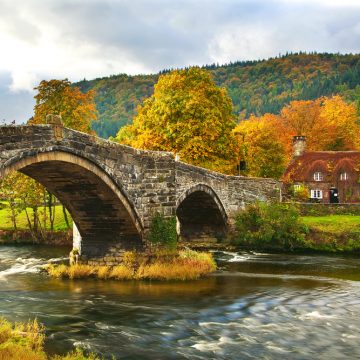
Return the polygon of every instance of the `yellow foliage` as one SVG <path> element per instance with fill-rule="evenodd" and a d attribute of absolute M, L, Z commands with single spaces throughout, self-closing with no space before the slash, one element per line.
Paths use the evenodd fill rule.
<path fill-rule="evenodd" d="M 16 323 L 13 325 L 5 319 L 0 318 L 0 360 L 6 360 L 10 359 L 21 360 L 44 360 L 47 358 L 43 350 L 43 345 L 45 338 L 43 326 L 39 324 L 36 320 L 25 323 Z"/>
<path fill-rule="evenodd" d="M 38 87 L 34 88 L 39 92 L 35 96 L 36 104 L 34 108 L 35 113 L 33 118 L 29 120 L 29 124 L 42 124 L 46 122 L 46 116 L 49 114 L 61 115 L 65 126 L 86 133 L 93 133 L 90 126 L 92 121 L 97 120 L 97 113 L 94 101 L 95 91 L 90 91 L 85 94 L 81 92 L 78 87 L 72 87 L 70 81 L 66 80 L 59 80 L 41 81 Z"/>
<path fill-rule="evenodd" d="M 148 258 L 139 252 L 139 254 L 131 252 L 127 255 L 128 262 L 114 267 L 104 266 L 92 266 L 79 264 L 67 266 L 65 265 L 50 265 L 45 268 L 49 275 L 58 278 L 69 278 L 74 279 L 92 277 L 103 279 L 128 280 L 135 279 L 172 280 L 193 280 L 210 273 L 216 270 L 216 265 L 211 253 L 201 253 L 187 249 L 179 252 L 160 251 Z"/>
<path fill-rule="evenodd" d="M 218 88 L 207 71 L 199 68 L 195 67 L 185 70 L 177 70 L 161 76 L 155 86 L 153 95 L 144 101 L 143 106 L 138 106 L 138 114 L 135 118 L 133 124 L 120 129 L 115 140 L 124 144 L 143 149 L 170 151 L 180 155 L 181 160 L 196 165 L 223 172 L 231 173 L 236 165 L 237 158 L 235 141 L 231 131 L 235 125 L 232 110 L 232 102 L 224 88 Z"/>
<path fill-rule="evenodd" d="M 110 276 L 108 276 L 112 279 L 119 280 L 129 280 L 133 278 L 134 274 L 133 270 L 132 269 L 127 267 L 124 265 L 117 265 L 119 266 L 115 266 L 111 269 Z"/>
<path fill-rule="evenodd" d="M 24 323 L 18 323 L 12 324 L 3 318 L 0 318 L 0 360 L 45 360 L 49 359 L 58 360 L 100 360 L 100 358 L 93 354 L 85 355 L 82 350 L 76 349 L 72 352 L 64 356 L 57 355 L 50 358 L 45 354 L 43 346 L 44 346 L 45 336 L 44 334 L 45 328 L 35 320 Z"/>

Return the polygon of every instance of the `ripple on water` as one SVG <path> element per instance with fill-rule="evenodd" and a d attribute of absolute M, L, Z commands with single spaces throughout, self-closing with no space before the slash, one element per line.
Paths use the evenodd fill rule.
<path fill-rule="evenodd" d="M 192 284 L 170 283 L 166 284 L 129 282 L 125 283 L 94 281 L 63 281 L 36 274 L 40 264 L 48 258 L 63 259 L 50 252 L 47 257 L 42 252 L 38 259 L 34 250 L 30 251 L 11 249 L 7 261 L 6 251 L 1 248 L 0 273 L 8 271 L 6 276 L 8 280 L 0 290 L 0 312 L 13 320 L 26 320 L 35 316 L 47 326 L 48 334 L 47 349 L 54 352 L 68 351 L 75 345 L 104 354 L 108 359 L 112 353 L 118 358 L 137 359 L 296 359 L 351 359 L 360 358 L 359 336 L 360 332 L 360 282 L 347 280 L 360 273 L 360 263 L 354 259 L 279 255 L 230 253 L 219 254 L 219 260 L 225 271 Z M 339 272 L 342 278 L 334 280 L 333 271 Z"/>

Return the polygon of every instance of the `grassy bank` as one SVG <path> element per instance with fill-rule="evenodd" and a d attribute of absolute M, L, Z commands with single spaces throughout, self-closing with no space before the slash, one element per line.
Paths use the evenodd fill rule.
<path fill-rule="evenodd" d="M 2 201 L 0 204 L 0 230 L 14 230 L 13 224 L 12 224 L 10 216 L 10 209 L 6 201 Z M 61 205 L 56 205 L 55 208 L 54 231 L 64 231 L 68 230 L 64 217 L 62 207 Z M 25 210 L 23 210 L 18 214 L 16 222 L 18 230 L 29 230 L 29 228 Z M 33 213 L 32 209 L 28 207 L 27 212 L 32 220 Z M 42 221 L 44 212 L 43 208 L 39 209 L 40 214 L 40 218 Z M 47 219 L 46 225 L 46 229 L 50 231 L 50 223 Z M 71 216 L 68 214 L 69 220 L 71 224 Z"/>
<path fill-rule="evenodd" d="M 70 265 L 57 265 L 51 264 L 44 268 L 50 276 L 58 278 L 66 278 L 75 279 L 91 277 L 101 279 L 128 280 L 194 280 L 206 275 L 216 270 L 216 265 L 211 253 L 196 252 L 188 249 L 174 252 L 158 252 L 152 255 L 132 252 L 126 252 L 124 255 L 124 260 L 123 264 L 116 266 L 95 266 L 82 264 Z"/>
<path fill-rule="evenodd" d="M 360 253 L 360 215 L 345 214 L 310 216 L 300 216 L 300 211 L 296 206 L 290 203 L 279 203 L 269 204 L 260 202 L 249 205 L 236 216 L 236 228 L 237 232 L 233 242 L 236 245 L 249 250 L 282 251 L 318 251 L 347 252 Z"/>
<path fill-rule="evenodd" d="M 308 230 L 306 237 L 306 244 L 309 249 L 336 252 L 360 252 L 360 215 L 329 215 L 327 216 L 305 216 L 301 217 L 301 221 L 305 224 Z"/>
<path fill-rule="evenodd" d="M 79 349 L 64 356 L 57 355 L 52 357 L 47 356 L 44 350 L 45 330 L 43 326 L 39 324 L 36 320 L 25 323 L 17 323 L 13 324 L 3 318 L 0 318 L 0 360 L 50 360 L 101 360 L 96 356 L 92 354 L 87 356 Z"/>

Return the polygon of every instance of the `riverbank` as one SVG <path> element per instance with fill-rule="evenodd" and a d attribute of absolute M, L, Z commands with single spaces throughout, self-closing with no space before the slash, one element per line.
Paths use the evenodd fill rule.
<path fill-rule="evenodd" d="M 326 216 L 303 216 L 301 219 L 308 229 L 308 233 L 306 235 L 306 248 L 317 251 L 340 252 L 351 252 L 360 254 L 360 215 L 328 215 Z"/>
<path fill-rule="evenodd" d="M 38 238 L 33 238 L 31 231 L 27 230 L 4 230 L 0 229 L 0 245 L 14 245 L 12 244 L 20 245 L 29 245 L 34 244 L 45 245 L 43 244 L 62 247 L 67 246 L 70 248 L 72 247 L 73 239 L 73 235 L 72 230 L 54 231 L 55 232 L 47 231 L 45 234 L 45 241 Z"/>
<path fill-rule="evenodd" d="M 235 218 L 236 233 L 231 243 L 242 249 L 251 250 L 257 250 L 271 252 L 309 252 L 313 251 L 330 252 L 348 252 L 357 254 L 360 253 L 360 215 L 351 213 L 347 207 L 340 208 L 336 208 L 337 214 L 333 214 L 333 209 L 328 207 L 324 208 L 320 206 L 316 210 L 307 208 L 308 212 L 305 216 L 298 208 L 298 204 L 286 203 L 259 203 L 250 204 L 242 211 L 237 214 Z"/>
<path fill-rule="evenodd" d="M 93 354 L 86 356 L 82 350 L 78 349 L 64 356 L 57 355 L 49 357 L 44 350 L 45 334 L 45 328 L 35 320 L 22 323 L 18 322 L 14 324 L 5 319 L 0 317 L 0 359 L 3 360 L 66 360 L 99 360 L 101 359 Z"/>

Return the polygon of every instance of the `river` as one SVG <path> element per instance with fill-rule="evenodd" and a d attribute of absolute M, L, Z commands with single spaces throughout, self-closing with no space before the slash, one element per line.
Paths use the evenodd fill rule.
<path fill-rule="evenodd" d="M 40 266 L 50 261 L 60 261 L 66 257 L 68 250 L 30 246 L 1 246 L 0 251 L 0 315 L 12 321 L 23 321 L 36 318 L 47 327 L 46 350 L 50 353 L 64 353 L 77 346 L 99 353 L 110 359 L 112 355 L 117 359 L 334 359 L 360 359 L 360 258 L 333 256 L 276 255 L 256 253 L 215 253 L 221 270 L 207 278 L 192 282 L 124 282 L 93 280 L 62 280 L 52 279 L 39 272 Z"/>

